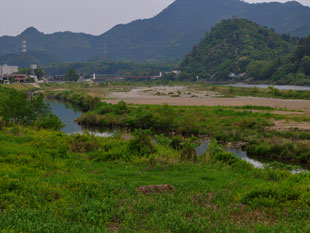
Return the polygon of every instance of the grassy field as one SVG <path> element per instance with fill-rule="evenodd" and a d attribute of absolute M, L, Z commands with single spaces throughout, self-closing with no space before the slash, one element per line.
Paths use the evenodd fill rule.
<path fill-rule="evenodd" d="M 37 131 L 30 128 L 12 127 L 0 130 L 0 232 L 161 232 L 308 232 L 310 228 L 310 197 L 309 174 L 292 175 L 288 172 L 273 169 L 259 170 L 254 168 L 230 154 L 225 153 L 214 143 L 207 156 L 194 162 L 181 159 L 180 152 L 164 144 L 155 144 L 155 151 L 147 156 L 136 153 L 129 153 L 131 141 L 126 141 L 120 137 L 112 138 L 95 138 L 91 136 L 69 136 L 56 131 Z M 173 188 L 167 190 L 154 190 L 138 191 L 140 186 L 168 184 Z"/>
<path fill-rule="evenodd" d="M 64 85 L 52 84 L 45 85 L 40 89 L 30 86 L 18 85 L 13 87 L 22 91 L 33 90 L 42 92 L 80 107 L 84 112 L 79 122 L 90 125 L 127 128 L 131 130 L 132 137 L 128 138 L 120 134 L 110 138 L 95 137 L 90 135 L 67 135 L 57 130 L 45 130 L 39 123 L 26 124 L 0 121 L 0 232 L 10 233 L 31 232 L 203 232 L 310 232 L 310 173 L 291 174 L 292 167 L 277 163 L 273 163 L 264 169 L 257 169 L 234 155 L 224 151 L 218 143 L 234 143 L 245 148 L 250 154 L 273 160 L 296 162 L 307 164 L 310 162 L 310 132 L 301 127 L 310 123 L 309 113 L 281 110 L 263 106 L 220 107 L 151 105 L 128 105 L 123 102 L 113 105 L 101 102 L 101 98 L 112 89 L 124 92 L 137 86 L 129 84 L 112 84 L 90 85 L 69 83 Z M 207 136 L 213 139 L 206 153 L 200 156 L 195 153 L 198 136 Z M 280 129 L 278 121 L 293 127 Z"/>

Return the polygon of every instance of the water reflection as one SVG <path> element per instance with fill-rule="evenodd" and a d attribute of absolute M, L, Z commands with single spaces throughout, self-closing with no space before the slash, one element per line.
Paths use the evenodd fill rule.
<path fill-rule="evenodd" d="M 109 131 L 103 130 L 105 131 L 101 131 L 98 129 L 88 128 L 84 128 L 80 125 L 75 122 L 75 120 L 81 116 L 82 112 L 72 106 L 68 104 L 63 103 L 56 100 L 46 100 L 45 102 L 50 105 L 51 111 L 53 114 L 57 115 L 60 119 L 65 125 L 65 127 L 61 129 L 64 133 L 69 134 L 84 134 L 82 133 L 87 132 L 90 134 L 95 136 L 106 137 L 111 137 L 115 135 L 117 131 Z"/>
<path fill-rule="evenodd" d="M 75 109 L 70 106 L 60 102 L 52 100 L 47 100 L 46 103 L 50 105 L 51 109 L 51 112 L 59 117 L 61 121 L 65 124 L 65 127 L 61 129 L 63 132 L 68 134 L 79 133 L 83 132 L 83 128 L 74 121 L 82 115 L 83 114 L 79 110 Z"/>

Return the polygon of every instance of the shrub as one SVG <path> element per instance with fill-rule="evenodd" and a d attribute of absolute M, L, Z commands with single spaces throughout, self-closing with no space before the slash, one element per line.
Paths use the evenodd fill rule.
<path fill-rule="evenodd" d="M 151 154 L 155 152 L 155 147 L 152 141 L 151 132 L 150 130 L 144 130 L 138 129 L 134 131 L 133 136 L 134 136 L 129 142 L 128 148 L 131 153 L 136 156 L 143 157 L 147 157 L 151 155 Z"/>
<path fill-rule="evenodd" d="M 0 117 L 0 130 L 2 130 L 4 126 L 4 123 Z"/>
<path fill-rule="evenodd" d="M 245 204 L 253 206 L 265 206 L 270 207 L 278 205 L 282 203 L 288 202 L 297 201 L 300 196 L 300 192 L 288 187 L 274 186 L 272 187 L 259 187 L 246 193 L 243 197 L 241 201 L 244 205 Z"/>
<path fill-rule="evenodd" d="M 181 144 L 181 158 L 185 160 L 191 161 L 195 161 L 199 158 L 198 157 L 196 150 L 196 145 L 191 142 L 193 141 L 189 140 Z"/>
<path fill-rule="evenodd" d="M 56 115 L 49 113 L 47 116 L 39 118 L 37 122 L 36 121 L 36 125 L 40 128 L 48 129 L 59 130 L 64 127 L 64 125 L 61 121 Z"/>
<path fill-rule="evenodd" d="M 214 139 L 209 143 L 208 148 L 206 154 L 206 159 L 212 163 L 221 163 L 226 164 L 231 166 L 235 166 L 245 168 L 250 168 L 253 166 L 251 165 L 245 161 L 244 161 L 231 152 L 227 152 L 219 145 L 215 139 Z"/>
<path fill-rule="evenodd" d="M 82 135 L 78 134 L 76 135 L 72 135 L 70 138 L 70 144 L 71 144 L 70 148 L 72 152 L 80 152 L 78 153 L 89 152 L 98 149 L 100 145 L 98 140 L 93 136 L 87 135 Z"/>

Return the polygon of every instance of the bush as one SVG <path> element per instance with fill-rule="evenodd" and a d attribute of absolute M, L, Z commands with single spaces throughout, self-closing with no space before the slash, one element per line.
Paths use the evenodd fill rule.
<path fill-rule="evenodd" d="M 2 119 L 0 119 L 0 130 L 2 130 L 4 126 L 4 121 L 3 123 Z"/>
<path fill-rule="evenodd" d="M 199 158 L 198 157 L 196 150 L 196 145 L 190 140 L 181 144 L 181 158 L 185 160 L 191 161 L 195 161 Z"/>
<path fill-rule="evenodd" d="M 276 206 L 282 203 L 296 201 L 299 199 L 301 193 L 293 189 L 288 187 L 275 186 L 273 187 L 259 187 L 255 189 L 250 191 L 244 195 L 241 201 L 244 204 L 250 205 L 255 207 L 256 206 L 263 207 L 261 206 L 271 207 Z"/>
<path fill-rule="evenodd" d="M 48 129 L 59 130 L 64 127 L 64 125 L 61 121 L 56 115 L 49 113 L 47 116 L 39 118 L 37 122 L 36 121 L 36 125 L 40 128 Z"/>
<path fill-rule="evenodd" d="M 253 166 L 251 165 L 245 161 L 244 161 L 231 152 L 227 152 L 219 145 L 215 139 L 214 139 L 209 143 L 208 148 L 206 154 L 206 160 L 212 163 L 221 163 L 226 164 L 231 166 L 235 166 L 243 168 L 250 168 Z"/>
<path fill-rule="evenodd" d="M 148 157 L 156 151 L 155 148 L 155 147 L 152 141 L 151 132 L 150 130 L 144 130 L 138 129 L 134 131 L 133 135 L 134 137 L 129 141 L 128 150 L 135 156 L 144 157 Z"/>
<path fill-rule="evenodd" d="M 86 152 L 90 152 L 98 149 L 100 145 L 98 140 L 93 136 L 87 135 L 82 135 L 78 134 L 76 135 L 72 135 L 70 138 L 70 150 L 73 152 L 83 153 Z"/>

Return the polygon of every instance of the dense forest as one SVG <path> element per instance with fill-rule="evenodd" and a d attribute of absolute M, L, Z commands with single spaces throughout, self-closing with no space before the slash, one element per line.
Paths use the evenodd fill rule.
<path fill-rule="evenodd" d="M 224 20 L 216 25 L 205 37 L 198 45 L 194 47 L 191 53 L 185 57 L 180 66 L 182 73 L 181 78 L 189 79 L 198 76 L 206 79 L 210 81 L 224 81 L 231 80 L 267 82 L 272 82 L 284 84 L 294 83 L 303 84 L 310 84 L 309 69 L 309 47 L 310 37 L 302 39 L 292 37 L 288 35 L 281 35 L 277 34 L 272 30 L 245 19 L 233 19 L 231 20 Z"/>

